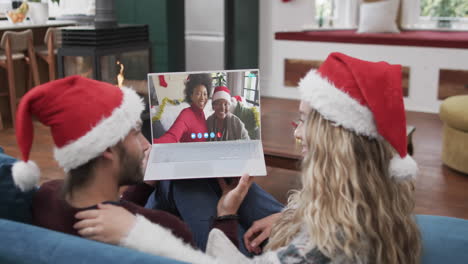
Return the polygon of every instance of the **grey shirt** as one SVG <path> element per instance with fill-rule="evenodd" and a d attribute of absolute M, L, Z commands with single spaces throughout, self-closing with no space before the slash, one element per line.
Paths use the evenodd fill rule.
<path fill-rule="evenodd" d="M 221 132 L 222 134 L 221 139 L 216 138 L 213 140 L 249 140 L 250 138 L 248 132 L 245 127 L 244 123 L 236 116 L 231 113 L 228 113 L 224 121 L 224 127 L 223 131 L 222 131 L 218 131 L 215 113 L 214 113 L 208 117 L 206 121 L 207 123 L 208 131 L 216 133 Z"/>

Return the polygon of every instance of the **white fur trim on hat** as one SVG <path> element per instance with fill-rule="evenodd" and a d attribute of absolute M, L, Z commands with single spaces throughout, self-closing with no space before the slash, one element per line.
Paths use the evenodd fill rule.
<path fill-rule="evenodd" d="M 137 215 L 134 226 L 130 231 L 127 236 L 122 239 L 119 243 L 123 246 L 159 256 L 168 257 L 173 259 L 190 263 L 198 263 L 202 264 L 211 263 L 218 263 L 216 260 L 200 251 L 195 249 L 190 245 L 183 242 L 182 239 L 175 237 L 170 230 L 151 222 L 141 215 Z"/>
<path fill-rule="evenodd" d="M 141 98 L 132 89 L 123 87 L 123 101 L 121 105 L 113 111 L 111 115 L 98 122 L 96 126 L 80 138 L 67 144 L 61 148 L 54 148 L 54 156 L 58 163 L 66 172 L 79 166 L 84 164 L 104 152 L 108 147 L 116 145 L 120 140 L 124 139 L 131 129 L 134 128 L 141 119 L 141 113 L 144 109 L 144 105 Z"/>
<path fill-rule="evenodd" d="M 16 186 L 22 191 L 28 191 L 32 189 L 38 185 L 40 177 L 40 170 L 35 162 L 29 160 L 28 162 L 20 161 L 14 163 L 12 167 L 12 174 L 13 180 Z"/>
<path fill-rule="evenodd" d="M 206 249 L 206 254 L 223 260 L 225 264 L 238 263 L 251 263 L 255 261 L 250 262 L 248 258 L 240 252 L 237 248 L 222 231 L 214 227 L 210 232 L 208 238 Z M 276 261 L 266 262 L 255 262 L 256 263 L 277 263 Z M 265 253 L 264 252 L 262 260 L 266 259 L 264 258 Z"/>
<path fill-rule="evenodd" d="M 416 163 L 413 158 L 409 155 L 406 155 L 405 158 L 401 158 L 398 154 L 394 154 L 396 155 L 391 159 L 389 167 L 390 172 L 390 176 L 395 178 L 399 180 L 414 179 L 416 176 L 418 172 L 418 167 Z"/>
<path fill-rule="evenodd" d="M 214 93 L 212 99 L 213 102 L 219 99 L 224 99 L 229 103 L 231 103 L 231 98 L 230 94 L 224 91 L 218 91 Z"/>
<path fill-rule="evenodd" d="M 324 118 L 333 122 L 345 128 L 353 131 L 358 134 L 368 136 L 374 138 L 381 138 L 381 137 L 377 130 L 372 113 L 367 107 L 363 106 L 347 94 L 343 92 L 326 79 L 318 74 L 316 70 L 312 70 L 299 82 L 299 90 L 301 94 L 301 100 L 307 102 L 310 106 L 321 114 Z"/>

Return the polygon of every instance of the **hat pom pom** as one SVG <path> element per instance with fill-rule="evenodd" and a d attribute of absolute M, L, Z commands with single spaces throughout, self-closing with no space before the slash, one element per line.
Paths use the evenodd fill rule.
<path fill-rule="evenodd" d="M 13 164 L 12 169 L 12 174 L 15 185 L 23 192 L 27 191 L 35 187 L 39 183 L 40 175 L 40 171 L 37 165 L 32 161 L 25 162 L 23 161 L 18 161 Z"/>
<path fill-rule="evenodd" d="M 390 176 L 395 178 L 399 180 L 405 180 L 414 179 L 416 176 L 418 172 L 418 167 L 416 163 L 412 157 L 408 155 L 407 155 L 403 158 L 402 158 L 397 154 L 391 159 L 389 168 L 390 172 Z"/>

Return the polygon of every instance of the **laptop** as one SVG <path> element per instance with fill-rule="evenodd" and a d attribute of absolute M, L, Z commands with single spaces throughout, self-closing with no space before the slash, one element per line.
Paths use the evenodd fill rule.
<path fill-rule="evenodd" d="M 163 180 L 209 178 L 224 177 L 239 177 L 246 173 L 252 176 L 266 176 L 266 169 L 261 139 L 260 110 L 260 96 L 259 73 L 258 69 L 215 71 L 203 72 L 151 73 L 148 76 L 148 89 L 150 110 L 152 146 L 145 173 L 145 180 Z"/>

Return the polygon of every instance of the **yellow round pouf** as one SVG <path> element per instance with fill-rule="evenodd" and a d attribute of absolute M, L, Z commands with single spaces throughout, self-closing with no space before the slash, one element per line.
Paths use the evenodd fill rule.
<path fill-rule="evenodd" d="M 445 165 L 458 171 L 468 174 L 468 95 L 466 96 L 456 96 L 450 97 L 443 101 L 440 107 L 440 119 L 444 122 L 443 133 L 442 160 Z"/>

